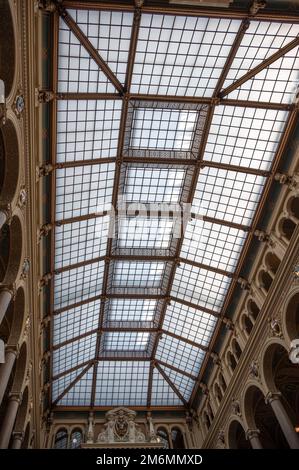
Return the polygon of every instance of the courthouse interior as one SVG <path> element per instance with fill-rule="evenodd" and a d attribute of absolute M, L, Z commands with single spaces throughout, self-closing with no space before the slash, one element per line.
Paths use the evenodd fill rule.
<path fill-rule="evenodd" d="M 0 0 L 0 448 L 23 449 L 141 448 L 168 449 L 299 449 L 299 124 L 299 0 Z"/>

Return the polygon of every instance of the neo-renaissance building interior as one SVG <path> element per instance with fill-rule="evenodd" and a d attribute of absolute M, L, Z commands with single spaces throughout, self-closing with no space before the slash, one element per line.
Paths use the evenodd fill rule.
<path fill-rule="evenodd" d="M 0 0 L 0 448 L 84 448 L 299 449 L 299 0 L 261 0 Z"/>

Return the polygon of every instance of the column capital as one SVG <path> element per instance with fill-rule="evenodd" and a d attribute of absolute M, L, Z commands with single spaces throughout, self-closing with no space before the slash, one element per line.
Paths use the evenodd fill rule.
<path fill-rule="evenodd" d="M 246 434 L 245 432 L 246 440 L 250 440 L 254 438 L 258 438 L 260 434 L 260 430 L 258 429 L 247 429 Z"/>
<path fill-rule="evenodd" d="M 17 344 L 8 344 L 10 343 L 6 344 L 5 349 L 5 353 L 11 353 L 15 355 L 17 357 L 19 354 L 19 345 Z"/>
<path fill-rule="evenodd" d="M 0 293 L 3 292 L 9 292 L 7 293 L 11 294 L 13 301 L 16 295 L 16 291 L 17 289 L 15 284 L 11 284 L 13 285 L 5 285 L 1 286 Z"/>
<path fill-rule="evenodd" d="M 12 435 L 14 439 L 18 439 L 19 440 L 22 442 L 24 438 L 24 432 L 22 431 L 13 431 Z"/>
<path fill-rule="evenodd" d="M 13 391 L 9 393 L 9 401 L 17 401 L 15 402 L 20 403 L 22 399 L 22 392 L 13 392 Z"/>
<path fill-rule="evenodd" d="M 279 392 L 273 392 L 269 391 L 265 396 L 265 403 L 267 404 L 271 404 L 271 402 L 276 401 L 274 400 L 279 401 L 281 397 L 281 393 Z"/>

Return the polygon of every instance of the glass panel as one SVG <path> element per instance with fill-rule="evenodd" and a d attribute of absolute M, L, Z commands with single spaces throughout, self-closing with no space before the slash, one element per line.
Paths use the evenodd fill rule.
<path fill-rule="evenodd" d="M 68 438 L 67 430 L 61 429 L 56 433 L 54 445 L 55 450 L 56 449 L 65 449 L 67 448 Z"/>
<path fill-rule="evenodd" d="M 93 367 L 91 367 L 83 376 L 62 398 L 58 403 L 58 405 L 63 406 L 90 406 L 91 402 L 91 396 L 93 376 Z"/>
<path fill-rule="evenodd" d="M 58 92 L 78 92 L 82 93 L 87 92 L 116 92 L 114 87 L 100 69 L 96 63 L 74 35 L 69 29 L 65 22 L 60 17 L 59 24 L 59 37 L 58 60 Z"/>
<path fill-rule="evenodd" d="M 55 401 L 60 395 L 80 374 L 83 371 L 84 367 L 80 367 L 74 371 L 67 374 L 57 379 L 52 382 L 52 400 Z"/>
<path fill-rule="evenodd" d="M 117 151 L 122 103 L 117 100 L 112 101 L 106 100 L 82 100 L 78 101 L 72 100 L 58 100 L 57 105 L 58 109 L 57 114 L 57 162 L 68 162 L 111 157 L 116 157 Z"/>
<path fill-rule="evenodd" d="M 299 47 L 296 47 L 279 59 L 256 75 L 250 80 L 247 81 L 227 96 L 228 98 L 244 100 L 260 101 L 276 103 L 286 103 L 290 104 L 295 102 L 298 89 L 298 81 L 299 75 L 298 71 L 299 67 Z"/>
<path fill-rule="evenodd" d="M 150 364 L 149 361 L 140 362 L 138 361 L 106 361 L 99 363 L 98 368 L 96 386 L 95 406 L 146 406 L 147 400 L 147 396 L 149 369 Z"/>
<path fill-rule="evenodd" d="M 265 170 L 269 170 L 277 149 L 288 116 L 288 112 L 272 110 L 226 106 L 217 106 L 215 109 L 205 152 L 204 157 L 205 160 Z"/>
<path fill-rule="evenodd" d="M 147 262 L 123 262 L 119 261 L 114 263 L 112 286 L 115 287 L 160 287 L 165 268 L 165 263 Z"/>
<path fill-rule="evenodd" d="M 98 328 L 100 311 L 100 300 L 87 303 L 77 307 L 61 312 L 53 317 L 54 326 L 53 337 L 53 344 L 57 345 L 62 342 L 72 339 L 80 335 L 96 329 Z"/>
<path fill-rule="evenodd" d="M 149 340 L 149 333 L 141 332 L 105 332 L 103 335 L 103 349 L 106 351 L 144 351 L 147 349 Z"/>
<path fill-rule="evenodd" d="M 59 348 L 53 351 L 53 374 L 54 376 L 60 373 L 77 366 L 95 357 L 96 334 L 94 334 L 78 340 L 77 340 Z"/>
<path fill-rule="evenodd" d="M 152 406 L 182 406 L 183 404 L 182 402 L 169 385 L 164 378 L 157 369 L 153 369 L 152 391 L 151 402 Z"/>
<path fill-rule="evenodd" d="M 72 431 L 70 441 L 70 445 L 69 447 L 73 449 L 80 448 L 83 437 L 82 432 L 80 429 L 76 429 Z"/>
<path fill-rule="evenodd" d="M 174 366 L 181 369 L 186 372 L 193 374 L 198 374 L 201 365 L 205 354 L 203 351 L 198 348 L 164 334 L 160 340 L 158 346 L 156 354 L 156 359 Z"/>
<path fill-rule="evenodd" d="M 167 307 L 166 313 L 163 325 L 163 329 L 169 331 L 189 340 L 193 341 L 204 346 L 208 346 L 217 321 L 215 317 L 209 314 L 193 308 L 184 305 L 177 302 L 172 302 L 170 306 Z"/>
<path fill-rule="evenodd" d="M 231 272 L 235 270 L 241 250 L 247 237 L 247 232 L 233 228 L 196 219 L 194 219 L 187 223 L 180 256 L 189 260 Z"/>
<path fill-rule="evenodd" d="M 125 184 L 124 194 L 127 202 L 150 203 L 176 203 L 180 201 L 185 174 L 185 170 L 181 169 L 145 168 L 134 167 L 130 166 L 127 170 Z"/>
<path fill-rule="evenodd" d="M 276 23 L 251 21 L 238 49 L 236 55 L 228 72 L 226 81 L 223 88 L 227 87 L 234 81 L 239 78 L 258 65 L 264 60 L 272 55 L 295 38 L 299 33 L 299 24 L 293 24 L 274 22 Z"/>
<path fill-rule="evenodd" d="M 194 386 L 195 385 L 195 381 L 188 377 L 184 375 L 170 369 L 162 365 L 160 365 L 160 366 L 169 378 L 186 400 L 187 401 L 189 400 Z"/>
<path fill-rule="evenodd" d="M 220 219 L 245 225 L 250 225 L 259 201 L 266 178 L 260 176 L 213 168 L 203 168 L 200 173 L 193 201 L 192 211 L 198 214 Z"/>
<path fill-rule="evenodd" d="M 115 165 L 113 164 L 102 164 L 100 165 L 90 165 L 79 167 L 64 168 L 56 170 L 56 218 L 59 220 L 110 210 L 111 207 Z"/>
<path fill-rule="evenodd" d="M 193 111 L 182 111 L 162 109 L 138 108 L 134 109 L 132 131 L 130 144 L 130 148 L 141 149 L 182 150 L 187 151 L 191 149 L 198 113 Z"/>
<path fill-rule="evenodd" d="M 86 10 L 69 10 L 71 14 L 94 47 L 97 49 L 100 55 L 116 75 L 119 80 L 123 83 L 125 82 L 125 77 L 129 51 L 131 34 L 131 29 L 133 18 L 133 14 L 129 13 L 102 11 Z"/>
<path fill-rule="evenodd" d="M 118 235 L 117 246 L 120 248 L 132 248 L 165 249 L 169 248 L 172 235 L 173 225 L 173 220 L 165 218 L 148 218 L 137 216 L 138 217 L 122 218 L 118 220 Z"/>
<path fill-rule="evenodd" d="M 193 266 L 182 263 L 177 267 L 172 287 L 171 295 L 180 299 L 188 301 L 203 307 L 208 308 L 217 312 L 221 310 L 225 297 L 231 282 L 230 278 L 226 276 Z"/>
<path fill-rule="evenodd" d="M 135 93 L 144 93 L 168 95 L 211 96 L 222 71 L 241 22 L 235 20 L 199 18 L 193 17 L 142 14 L 141 23 L 138 39 L 131 91 Z"/>
<path fill-rule="evenodd" d="M 108 235 L 109 225 L 109 216 L 80 221 L 55 227 L 55 269 L 86 261 L 106 255 Z"/>
<path fill-rule="evenodd" d="M 104 266 L 104 261 L 100 261 L 95 263 L 60 273 L 54 276 L 54 305 L 55 309 L 62 308 L 84 300 L 91 297 L 101 294 L 102 284 L 103 284 Z"/>
<path fill-rule="evenodd" d="M 143 299 L 113 299 L 109 300 L 108 317 L 108 321 L 153 321 L 157 305 L 157 301 L 148 299 L 149 300 Z"/>

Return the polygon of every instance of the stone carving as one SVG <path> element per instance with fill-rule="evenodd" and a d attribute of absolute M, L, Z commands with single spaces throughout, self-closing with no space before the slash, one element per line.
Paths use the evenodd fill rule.
<path fill-rule="evenodd" d="M 224 430 L 222 429 L 220 429 L 217 438 L 216 445 L 216 449 L 225 449 L 225 437 Z"/>
<path fill-rule="evenodd" d="M 26 204 L 27 200 L 27 192 L 25 187 L 22 187 L 22 190 L 21 188 L 18 200 L 18 206 L 21 210 Z"/>
<path fill-rule="evenodd" d="M 232 410 L 233 414 L 234 414 L 240 417 L 241 415 L 240 403 L 239 402 L 236 398 L 233 398 L 232 401 Z"/>
<path fill-rule="evenodd" d="M 106 428 L 98 436 L 97 441 L 98 443 L 129 442 L 133 443 L 140 442 L 146 442 L 145 435 L 141 431 L 138 426 L 135 422 L 136 416 L 136 412 L 125 408 L 116 408 L 116 409 L 109 411 L 105 415 L 107 422 L 104 426 Z"/>
<path fill-rule="evenodd" d="M 249 366 L 249 373 L 250 377 L 254 378 L 258 378 L 259 376 L 259 371 L 258 362 L 256 361 L 252 361 Z"/>
<path fill-rule="evenodd" d="M 282 335 L 282 330 L 280 321 L 276 318 L 270 318 L 269 320 L 270 332 L 273 336 L 277 337 L 281 337 Z"/>
<path fill-rule="evenodd" d="M 92 411 L 89 415 L 88 422 L 87 438 L 86 442 L 89 443 L 93 443 L 94 439 L 94 423 L 93 419 L 94 417 Z"/>

